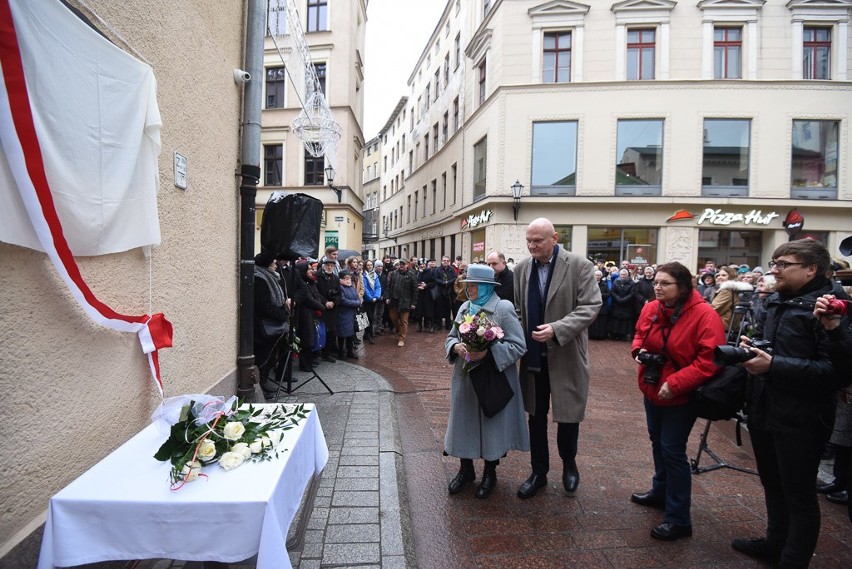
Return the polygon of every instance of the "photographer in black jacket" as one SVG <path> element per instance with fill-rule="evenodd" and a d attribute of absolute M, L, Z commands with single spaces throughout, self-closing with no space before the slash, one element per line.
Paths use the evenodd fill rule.
<path fill-rule="evenodd" d="M 833 395 L 840 385 L 825 346 L 827 339 L 825 329 L 817 325 L 813 312 L 817 298 L 832 291 L 832 283 L 826 276 L 831 260 L 827 249 L 816 240 L 802 239 L 780 245 L 774 252 L 769 267 L 776 280 L 776 292 L 768 298 L 760 329 L 764 339 L 772 345 L 772 353 L 751 347 L 744 341 L 741 345 L 757 355 L 742 364 L 750 374 L 747 395 L 748 426 L 761 483 L 764 488 L 768 522 L 766 537 L 755 539 L 734 539 L 731 546 L 738 551 L 785 568 L 807 567 L 816 547 L 820 526 L 820 514 L 815 485 L 821 454 L 832 430 L 835 406 Z"/>

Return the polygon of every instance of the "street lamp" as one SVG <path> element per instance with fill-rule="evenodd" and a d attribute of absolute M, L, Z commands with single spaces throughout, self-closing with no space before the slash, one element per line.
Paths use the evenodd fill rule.
<path fill-rule="evenodd" d="M 521 205 L 520 201 L 522 192 L 524 187 L 517 179 L 516 181 L 511 187 L 513 197 L 514 201 L 513 205 L 514 213 L 514 220 L 517 221 L 518 219 L 518 215 Z"/>
<path fill-rule="evenodd" d="M 324 170 L 325 175 L 329 188 L 333 190 L 337 194 L 338 203 L 342 203 L 342 189 L 338 187 L 333 185 L 334 178 L 336 173 L 332 165 L 330 163 Z"/>

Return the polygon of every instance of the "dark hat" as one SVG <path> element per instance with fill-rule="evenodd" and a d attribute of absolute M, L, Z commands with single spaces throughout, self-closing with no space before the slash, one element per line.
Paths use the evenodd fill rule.
<path fill-rule="evenodd" d="M 460 280 L 461 282 L 468 283 L 480 283 L 500 286 L 500 283 L 495 280 L 494 274 L 494 270 L 490 267 L 486 265 L 475 264 L 468 266 L 466 278 Z"/>
<path fill-rule="evenodd" d="M 262 251 L 254 257 L 255 265 L 266 268 L 270 266 L 275 259 L 274 255 L 272 252 L 264 250 Z"/>
<path fill-rule="evenodd" d="M 347 277 L 351 277 L 352 273 L 348 270 L 347 269 L 343 269 L 339 271 L 338 276 L 340 278 Z"/>
<path fill-rule="evenodd" d="M 324 257 L 322 261 L 322 264 L 335 264 L 339 263 L 335 260 L 327 257 Z"/>

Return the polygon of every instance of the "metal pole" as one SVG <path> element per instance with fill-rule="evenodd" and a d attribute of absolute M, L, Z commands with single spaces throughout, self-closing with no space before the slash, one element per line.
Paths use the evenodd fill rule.
<path fill-rule="evenodd" d="M 260 147 L 263 68 L 262 64 L 265 32 L 265 0 L 248 0 L 246 31 L 245 69 L 252 77 L 244 86 L 241 159 L 240 212 L 240 290 L 238 380 L 237 396 L 251 399 L 255 392 L 254 341 L 254 284 L 255 202 L 260 173 Z"/>

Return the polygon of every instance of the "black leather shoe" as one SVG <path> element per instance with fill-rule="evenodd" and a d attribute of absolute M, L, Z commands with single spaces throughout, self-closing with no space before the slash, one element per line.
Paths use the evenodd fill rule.
<path fill-rule="evenodd" d="M 580 479 L 579 473 L 575 467 L 572 468 L 564 468 L 562 476 L 562 481 L 565 491 L 569 494 L 573 495 L 577 490 Z"/>
<path fill-rule="evenodd" d="M 651 531 L 651 536 L 657 540 L 671 541 L 686 537 L 690 537 L 693 535 L 692 530 L 692 526 L 682 526 L 676 525 L 666 522 L 654 527 Z"/>
<path fill-rule="evenodd" d="M 772 546 L 766 538 L 754 538 L 752 539 L 734 539 L 731 543 L 732 548 L 751 557 L 773 564 L 777 564 L 781 556 L 781 548 Z"/>
<path fill-rule="evenodd" d="M 816 492 L 823 494 L 832 494 L 832 493 L 844 490 L 844 486 L 838 484 L 836 480 L 832 481 L 833 482 L 822 484 L 816 484 Z"/>
<path fill-rule="evenodd" d="M 485 499 L 490 496 L 496 486 L 497 481 L 496 472 L 490 472 L 486 471 L 483 475 L 481 482 L 475 493 L 475 497 L 479 499 Z"/>
<path fill-rule="evenodd" d="M 632 494 L 630 500 L 635 503 L 644 506 L 661 510 L 665 510 L 665 499 L 663 496 L 655 494 L 652 490 L 645 493 L 636 493 Z"/>
<path fill-rule="evenodd" d="M 476 477 L 474 469 L 466 470 L 462 468 L 449 484 L 448 491 L 451 495 L 459 493 L 469 482 L 473 482 Z"/>
<path fill-rule="evenodd" d="M 829 501 L 833 503 L 844 505 L 848 504 L 848 490 L 841 490 L 843 491 L 834 492 L 827 495 L 826 498 Z"/>
<path fill-rule="evenodd" d="M 547 480 L 546 475 L 544 475 L 533 473 L 519 488 L 517 494 L 519 498 L 526 499 L 534 496 L 539 489 L 547 485 Z"/>

